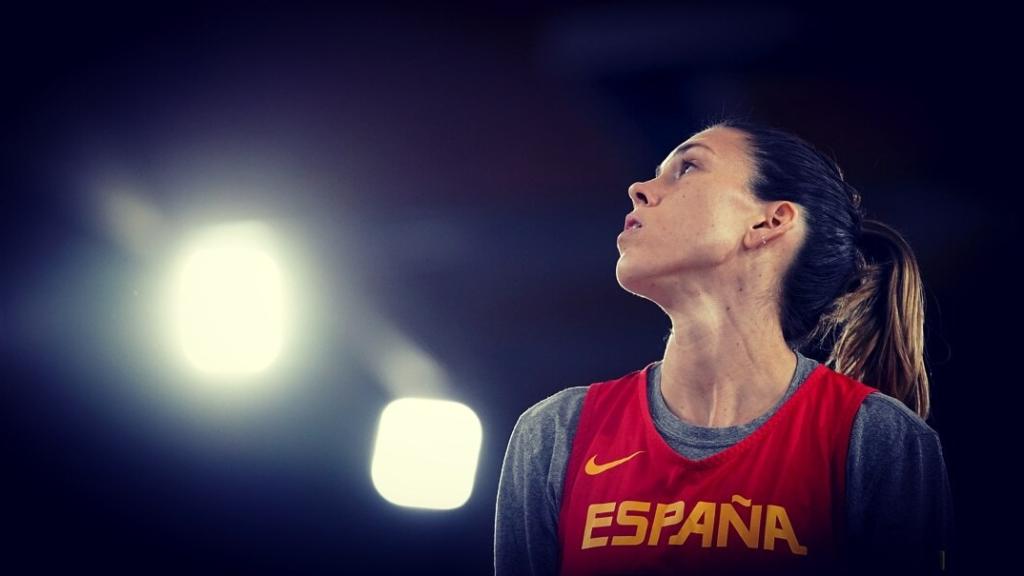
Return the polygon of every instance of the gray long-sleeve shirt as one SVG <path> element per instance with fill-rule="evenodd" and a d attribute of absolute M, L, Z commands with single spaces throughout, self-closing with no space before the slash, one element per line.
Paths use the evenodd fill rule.
<path fill-rule="evenodd" d="M 951 574 L 951 556 L 955 556 L 952 495 L 939 436 L 925 421 L 898 400 L 875 391 L 867 396 L 855 416 L 851 431 L 846 474 L 846 514 L 849 541 L 862 568 L 902 574 Z M 570 386 L 536 403 L 521 414 L 512 432 L 502 466 L 495 509 L 494 564 L 496 576 L 557 574 L 560 553 L 557 530 L 564 478 L 584 398 L 590 386 Z M 742 440 L 770 418 L 795 392 L 819 363 L 795 350 L 799 362 L 785 395 L 763 415 L 744 425 L 717 428 L 696 426 L 682 421 L 670 411 L 660 391 L 660 360 L 648 372 L 648 399 L 656 429 L 673 449 L 689 459 L 708 457 Z"/>

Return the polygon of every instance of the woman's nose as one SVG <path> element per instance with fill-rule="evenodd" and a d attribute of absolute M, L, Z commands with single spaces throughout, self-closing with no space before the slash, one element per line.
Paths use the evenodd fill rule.
<path fill-rule="evenodd" d="M 633 202 L 636 204 L 641 204 L 645 205 L 648 203 L 649 199 L 646 193 L 641 188 L 644 184 L 640 182 L 634 182 L 628 189 L 628 194 Z"/>

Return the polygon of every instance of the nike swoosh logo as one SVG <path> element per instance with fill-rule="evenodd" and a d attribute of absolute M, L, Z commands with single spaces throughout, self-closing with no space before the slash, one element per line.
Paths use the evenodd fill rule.
<path fill-rule="evenodd" d="M 629 456 L 616 460 L 602 464 L 596 464 L 596 454 L 591 457 L 585 464 L 585 472 L 589 475 L 596 475 L 615 467 L 628 461 L 644 451 L 640 450 Z"/>

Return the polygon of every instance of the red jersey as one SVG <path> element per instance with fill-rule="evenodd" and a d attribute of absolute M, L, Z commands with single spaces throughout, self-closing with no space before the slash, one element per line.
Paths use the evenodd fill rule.
<path fill-rule="evenodd" d="M 843 554 L 846 458 L 851 427 L 860 404 L 875 389 L 820 364 L 770 418 L 741 441 L 709 457 L 692 461 L 673 450 L 656 429 L 648 405 L 647 378 L 651 365 L 614 380 L 591 384 L 585 397 L 566 473 L 558 526 L 561 576 L 608 574 L 794 574 L 833 573 Z"/>

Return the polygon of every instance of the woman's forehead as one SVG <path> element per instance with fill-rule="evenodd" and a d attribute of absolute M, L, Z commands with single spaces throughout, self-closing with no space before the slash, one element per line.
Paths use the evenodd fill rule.
<path fill-rule="evenodd" d="M 743 132 L 729 127 L 713 127 L 694 134 L 670 152 L 669 157 L 680 151 L 692 149 L 703 151 L 719 158 L 735 159 L 738 154 L 745 150 L 745 141 Z"/>

